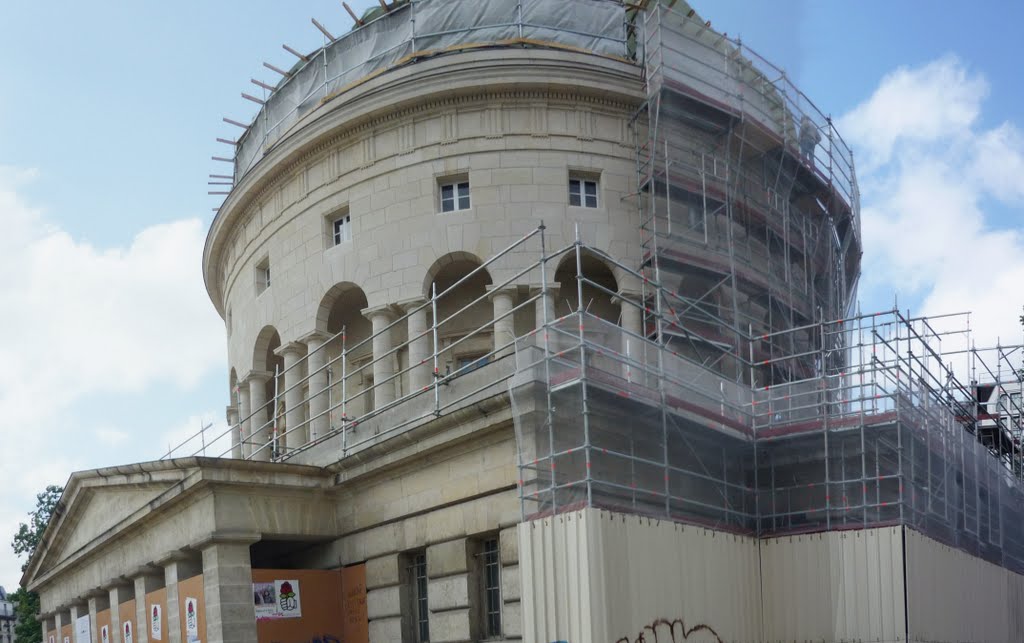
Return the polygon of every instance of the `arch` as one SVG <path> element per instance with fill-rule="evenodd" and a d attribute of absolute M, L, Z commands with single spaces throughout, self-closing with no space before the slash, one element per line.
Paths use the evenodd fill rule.
<path fill-rule="evenodd" d="M 329 327 L 330 317 L 336 303 L 343 298 L 348 296 L 352 296 L 351 293 L 359 293 L 363 301 L 367 300 L 365 294 L 361 288 L 355 283 L 346 281 L 337 283 L 332 286 L 325 292 L 320 301 L 317 311 L 315 322 L 315 329 L 322 332 L 334 334 Z M 363 304 L 364 309 L 367 304 Z"/>
<path fill-rule="evenodd" d="M 435 285 L 438 295 L 436 303 L 439 362 L 443 364 L 442 368 L 450 372 L 458 371 L 467 365 L 482 364 L 480 359 L 492 351 L 493 345 L 493 328 L 486 328 L 493 320 L 493 306 L 485 297 L 488 286 L 493 284 L 492 277 L 479 258 L 467 252 L 452 252 L 438 259 L 427 272 L 425 288 L 428 300 Z"/>
<path fill-rule="evenodd" d="M 337 426 L 344 413 L 351 417 L 357 417 L 372 409 L 372 391 L 366 391 L 372 380 L 372 367 L 367 365 L 372 354 L 372 343 L 366 340 L 372 335 L 372 323 L 361 314 L 368 305 L 366 293 L 357 285 L 350 282 L 341 282 L 328 289 L 318 307 L 316 325 L 317 329 L 333 337 L 325 349 L 328 365 L 328 375 L 331 386 L 331 399 L 337 401 L 345 394 L 350 400 L 343 410 L 337 407 L 330 414 L 330 425 Z M 341 358 L 343 348 L 347 349 L 347 356 L 343 365 Z M 344 337 L 339 333 L 344 329 Z"/>
<path fill-rule="evenodd" d="M 613 296 L 608 293 L 618 293 L 618 282 L 611 267 L 598 252 L 584 248 L 581 252 L 580 262 L 583 276 L 592 283 L 583 283 L 584 309 L 593 315 L 612 323 L 618 323 L 620 311 L 619 307 L 612 300 Z M 555 272 L 555 281 L 560 285 L 555 308 L 558 317 L 577 311 L 579 294 L 577 280 L 576 251 L 569 251 L 560 260 Z"/>
<path fill-rule="evenodd" d="M 273 326 L 269 325 L 260 330 L 254 345 L 252 365 L 253 371 L 265 371 L 272 372 L 280 359 L 274 352 L 281 344 L 279 333 Z"/>
<path fill-rule="evenodd" d="M 437 259 L 428 269 L 424 279 L 422 290 L 423 296 L 429 300 L 432 293 L 432 284 L 438 280 L 438 290 L 441 291 L 441 282 L 438 278 L 447 275 L 459 274 L 460 278 L 466 274 L 484 263 L 480 258 L 471 253 L 463 251 L 454 251 Z M 486 274 L 486 285 L 492 284 L 491 276 L 485 268 L 480 274 Z M 451 281 L 448 285 L 454 283 L 457 279 Z"/>

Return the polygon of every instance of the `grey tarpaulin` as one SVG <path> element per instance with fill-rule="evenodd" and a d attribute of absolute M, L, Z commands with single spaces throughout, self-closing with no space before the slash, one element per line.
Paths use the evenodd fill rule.
<path fill-rule="evenodd" d="M 414 0 L 354 30 L 313 53 L 269 97 L 238 145 L 235 166 L 236 181 L 253 168 L 267 151 L 280 141 L 299 120 L 314 110 L 326 99 L 343 98 L 346 88 L 372 75 L 415 59 L 416 55 L 434 55 L 467 46 L 483 46 L 522 39 L 524 45 L 542 46 L 546 43 L 626 58 L 626 12 L 621 0 L 514 0 L 485 2 L 481 0 Z"/>

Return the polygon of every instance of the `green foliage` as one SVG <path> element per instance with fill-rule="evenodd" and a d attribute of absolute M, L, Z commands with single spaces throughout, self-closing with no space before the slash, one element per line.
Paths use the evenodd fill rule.
<path fill-rule="evenodd" d="M 19 643 L 41 643 L 42 639 L 41 626 L 36 617 L 39 612 L 40 607 L 38 595 L 23 588 L 19 588 L 16 592 L 11 593 L 8 597 L 14 604 L 15 615 L 18 621 L 15 630 L 15 640 Z"/>
<path fill-rule="evenodd" d="M 29 512 L 30 522 L 20 524 L 12 542 L 12 547 L 16 555 L 26 557 L 21 570 L 25 571 L 41 540 L 43 534 L 58 504 L 63 488 L 51 485 L 38 495 L 36 509 Z M 15 640 L 21 643 L 42 643 L 41 625 L 37 619 L 40 607 L 38 595 L 22 587 L 8 597 L 13 603 L 18 622 L 15 631 Z"/>
<path fill-rule="evenodd" d="M 56 508 L 63 490 L 61 486 L 49 485 L 43 493 L 37 494 L 37 505 L 34 511 L 29 512 L 30 520 L 29 524 L 21 523 L 12 543 L 12 547 L 16 556 L 25 556 L 25 561 L 22 566 L 22 571 L 24 572 L 39 543 L 52 515 Z"/>

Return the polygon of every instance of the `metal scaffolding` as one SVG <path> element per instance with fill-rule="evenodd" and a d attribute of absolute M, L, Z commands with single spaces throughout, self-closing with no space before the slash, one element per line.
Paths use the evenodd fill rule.
<path fill-rule="evenodd" d="M 628 37 L 608 41 L 642 56 L 648 99 L 635 116 L 638 203 L 642 216 L 642 257 L 637 271 L 578 238 L 566 248 L 549 249 L 543 225 L 493 257 L 425 293 L 424 302 L 394 313 L 396 319 L 356 338 L 341 328 L 310 353 L 276 372 L 265 404 L 257 404 L 213 443 L 237 457 L 288 460 L 314 448 L 329 449 L 340 461 L 389 438 L 476 404 L 510 408 L 515 427 L 523 520 L 587 506 L 644 515 L 760 537 L 900 524 L 1024 574 L 1023 345 L 974 346 L 966 313 L 927 318 L 896 310 L 865 314 L 853 308 L 861 258 L 859 204 L 852 155 L 832 125 L 779 70 L 738 41 L 713 31 L 680 1 L 675 8 L 653 1 L 643 10 L 625 8 Z M 644 286 L 635 297 L 594 273 L 596 264 Z M 558 315 L 552 283 L 559 273 L 572 310 Z M 515 292 L 505 307 L 481 312 L 505 288 Z M 195 437 L 168 452 L 167 457 L 196 452 Z M 619 306 L 616 316 L 590 304 L 605 297 Z M 465 355 L 483 337 L 489 349 Z"/>

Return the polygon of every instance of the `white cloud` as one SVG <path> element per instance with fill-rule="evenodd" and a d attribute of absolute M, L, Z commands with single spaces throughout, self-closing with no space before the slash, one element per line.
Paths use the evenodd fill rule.
<path fill-rule="evenodd" d="M 63 484 L 72 470 L 96 466 L 101 446 L 124 448 L 127 441 L 152 430 L 153 418 L 122 418 L 119 408 L 109 408 L 99 415 L 79 416 L 76 406 L 98 395 L 110 397 L 142 393 L 159 401 L 164 392 L 192 391 L 205 374 L 225 369 L 224 327 L 205 294 L 200 267 L 206 226 L 197 218 L 146 227 L 124 247 L 99 247 L 74 238 L 22 196 L 26 182 L 33 180 L 36 172 L 0 166 L 0 276 L 0 365 L 0 471 L 4 472 L 5 492 L 0 498 L 0 584 L 15 584 L 19 567 L 8 547 L 13 528 L 34 505 L 34 496 L 48 484 Z M 158 442 L 137 456 L 155 458 L 163 451 Z"/>
<path fill-rule="evenodd" d="M 935 314 L 970 310 L 973 335 L 979 345 L 1021 341 L 1019 317 L 1024 298 L 1020 284 L 1024 282 L 1024 239 L 1020 231 L 1024 218 L 1018 207 L 1024 203 L 1024 139 L 1015 123 L 1003 123 L 988 130 L 980 124 L 983 104 L 988 92 L 988 82 L 951 55 L 917 68 L 901 68 L 883 78 L 873 95 L 840 119 L 837 126 L 858 153 L 865 252 L 863 290 L 879 294 L 896 289 L 903 305 L 908 298 L 921 308 L 914 313 Z"/>
<path fill-rule="evenodd" d="M 972 75 L 956 57 L 947 56 L 918 68 L 901 67 L 885 76 L 872 96 L 842 117 L 839 125 L 842 135 L 854 143 L 866 170 L 891 161 L 896 146 L 936 140 L 952 140 L 968 132 L 980 113 L 981 105 L 988 93 L 988 82 L 980 75 Z"/>

